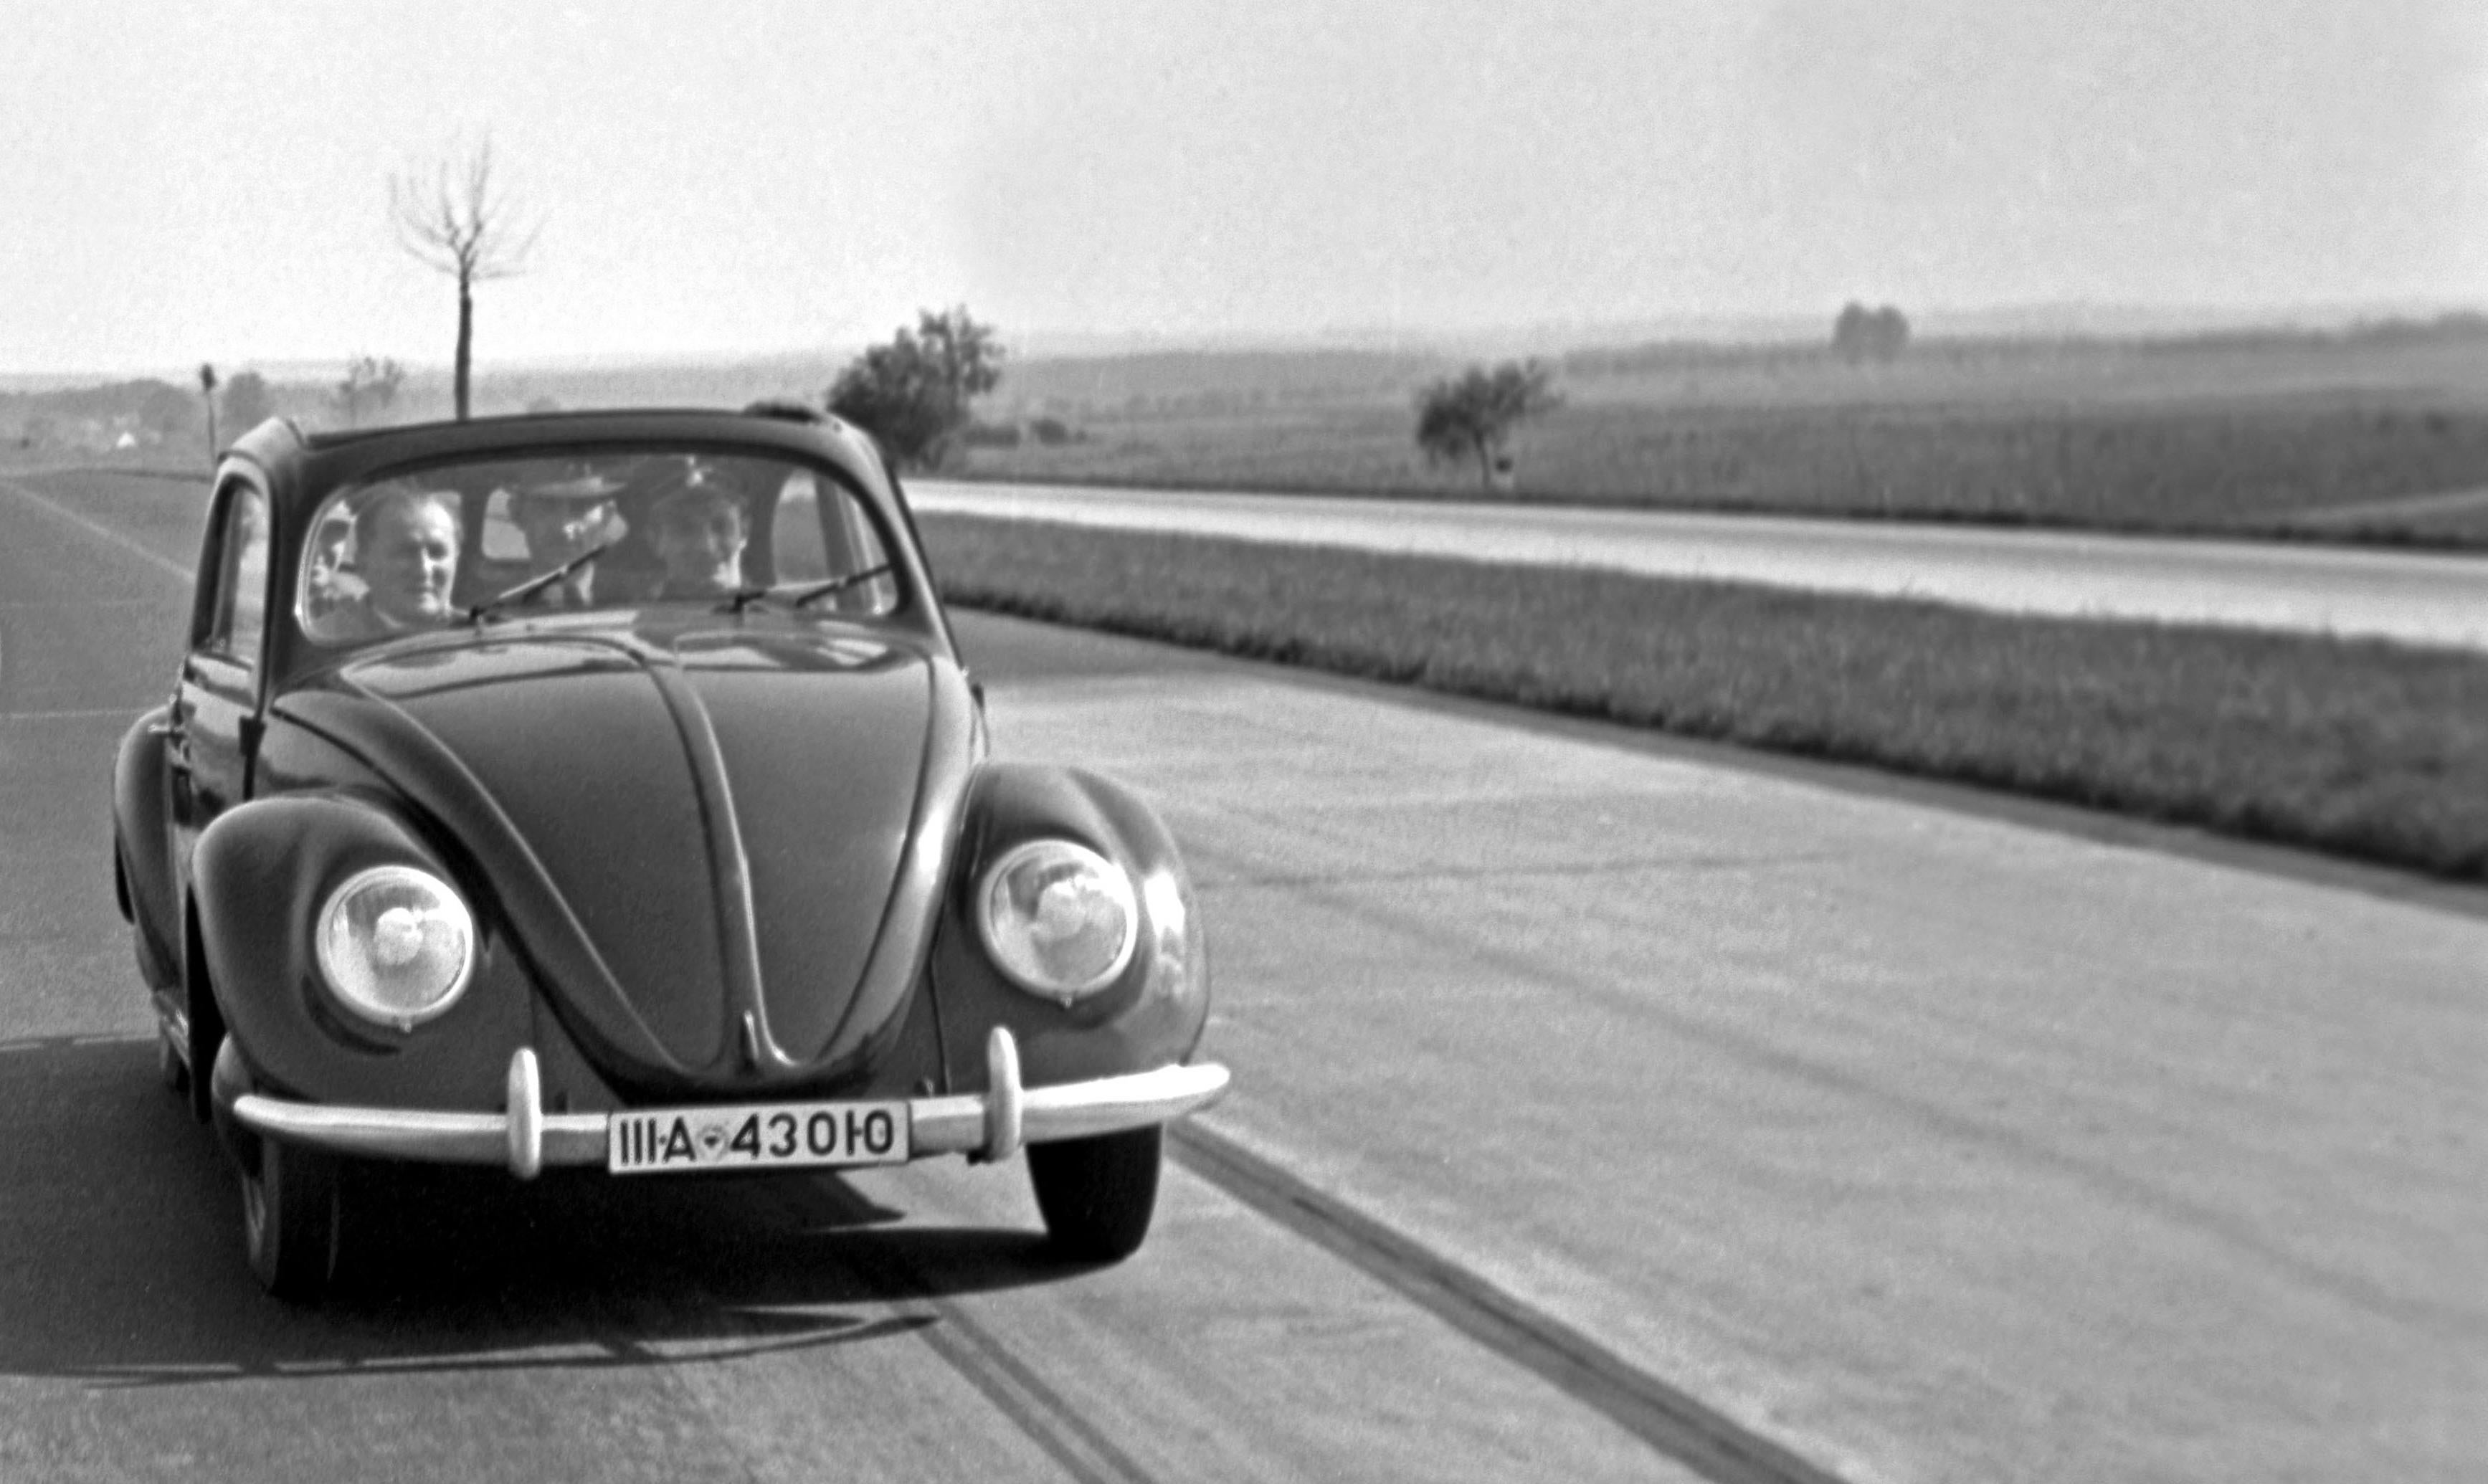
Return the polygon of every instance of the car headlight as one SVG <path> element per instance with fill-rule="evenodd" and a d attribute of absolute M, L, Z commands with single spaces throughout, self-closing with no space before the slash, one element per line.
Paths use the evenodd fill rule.
<path fill-rule="evenodd" d="M 325 982 L 343 1005 L 360 1018 L 403 1030 L 443 1013 L 465 990 L 474 968 L 475 932 L 471 911 L 449 884 L 418 868 L 391 865 L 369 868 L 351 877 L 331 893 L 319 917 L 315 935 L 315 956 Z"/>
<path fill-rule="evenodd" d="M 1139 914 L 1135 892 L 1127 874 L 1090 849 L 1062 839 L 1025 842 L 1006 853 L 985 872 L 977 896 L 982 936 L 994 963 L 1019 987 L 1067 1004 L 1113 983 L 1130 962 L 1138 939 Z"/>

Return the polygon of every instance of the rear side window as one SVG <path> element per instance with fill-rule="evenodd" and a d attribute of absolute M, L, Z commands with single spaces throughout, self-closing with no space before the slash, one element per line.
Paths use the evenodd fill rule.
<path fill-rule="evenodd" d="M 236 487 L 226 504 L 219 543 L 214 605 L 205 647 L 247 666 L 257 666 L 265 634 L 269 546 L 269 528 L 265 498 L 255 487 Z"/>

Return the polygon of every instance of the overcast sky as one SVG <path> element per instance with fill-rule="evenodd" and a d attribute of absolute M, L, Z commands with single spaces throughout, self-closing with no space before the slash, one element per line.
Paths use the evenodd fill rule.
<path fill-rule="evenodd" d="M 384 354 L 434 365 L 449 356 L 450 289 L 393 244 L 386 182 L 490 134 L 513 196 L 543 223 L 527 275 L 481 291 L 478 355 L 487 360 L 839 348 L 882 337 L 919 307 L 963 302 L 1009 333 L 1085 331 L 1188 336 L 1453 330 L 1685 316 L 1829 313 L 1850 297 L 1924 309 L 2072 302 L 2155 306 L 2488 304 L 2488 4 L 2466 0 L 1838 0 L 1460 4 L 1438 0 L 710 5 L 643 3 L 89 4 L 12 7 L 0 65 L 0 372 L 131 370 Z"/>

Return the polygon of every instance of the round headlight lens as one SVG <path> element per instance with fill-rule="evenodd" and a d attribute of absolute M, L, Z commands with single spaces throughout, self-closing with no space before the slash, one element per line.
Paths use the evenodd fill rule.
<path fill-rule="evenodd" d="M 1094 851 L 1065 840 L 1037 840 L 1016 846 L 986 872 L 978 895 L 983 935 L 995 964 L 1021 988 L 1066 1003 L 1113 984 L 1129 963 L 1137 944 L 1139 916 L 1135 891 L 1126 874 Z"/>
<path fill-rule="evenodd" d="M 320 915 L 315 937 L 316 958 L 325 979 L 341 1003 L 361 1018 L 404 1030 L 445 1011 L 465 990 L 473 970 L 476 935 L 470 910 L 447 883 L 426 872 L 407 866 L 380 866 L 357 873 L 332 892 Z"/>

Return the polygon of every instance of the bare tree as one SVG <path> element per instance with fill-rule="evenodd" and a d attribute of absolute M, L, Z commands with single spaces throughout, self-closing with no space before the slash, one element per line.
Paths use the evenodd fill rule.
<path fill-rule="evenodd" d="M 343 413 L 348 427 L 356 426 L 362 406 L 367 403 L 383 413 L 393 402 L 404 379 L 404 368 L 392 358 L 383 359 L 362 354 L 349 361 L 344 378 L 333 386 L 329 399 Z"/>
<path fill-rule="evenodd" d="M 493 189 L 490 138 L 480 142 L 458 170 L 446 159 L 438 164 L 429 182 L 412 170 L 391 179 L 391 216 L 402 246 L 415 259 L 457 281 L 459 311 L 454 375 L 456 418 L 468 418 L 474 286 L 478 283 L 521 273 L 541 225 L 521 228 L 511 204 Z"/>

